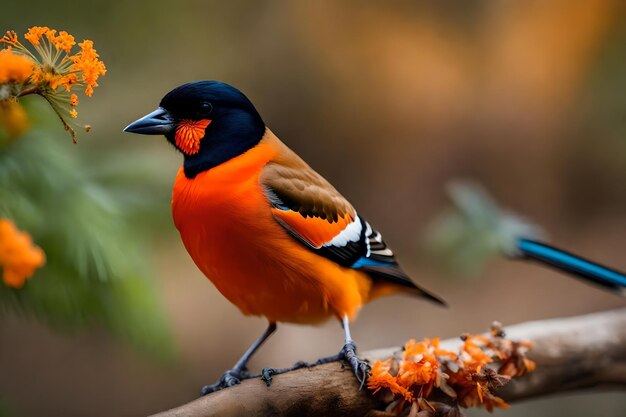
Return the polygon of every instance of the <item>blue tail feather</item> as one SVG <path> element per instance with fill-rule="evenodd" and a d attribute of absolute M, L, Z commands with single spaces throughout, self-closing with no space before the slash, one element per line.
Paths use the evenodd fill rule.
<path fill-rule="evenodd" d="M 558 269 L 593 282 L 620 293 L 624 295 L 626 292 L 626 274 L 616 270 L 599 264 L 546 244 L 528 239 L 519 239 L 517 245 L 519 252 L 526 258 L 535 260 L 554 267 Z"/>

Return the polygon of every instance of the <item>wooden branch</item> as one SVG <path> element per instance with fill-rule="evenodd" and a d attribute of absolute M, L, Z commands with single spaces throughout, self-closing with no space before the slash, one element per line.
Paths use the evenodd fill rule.
<path fill-rule="evenodd" d="M 505 328 L 508 338 L 515 340 L 530 340 L 535 346 L 527 356 L 538 364 L 535 372 L 515 379 L 497 393 L 508 402 L 560 392 L 598 387 L 616 389 L 626 389 L 626 309 L 622 309 L 569 318 L 529 322 Z M 307 369 L 301 369 L 274 377 L 272 386 L 268 388 L 263 381 L 257 379 L 245 381 L 240 385 L 216 392 L 174 409 L 157 414 L 153 417 L 266 416 L 270 415 L 293 416 L 355 416 L 374 415 L 383 406 L 371 397 L 366 389 L 360 391 L 352 371 L 338 362 Z M 401 348 L 386 348 L 362 353 L 363 357 L 372 360 L 388 358 L 398 352 Z M 456 350 L 460 344 L 460 339 L 450 339 L 441 343 L 445 349 Z"/>

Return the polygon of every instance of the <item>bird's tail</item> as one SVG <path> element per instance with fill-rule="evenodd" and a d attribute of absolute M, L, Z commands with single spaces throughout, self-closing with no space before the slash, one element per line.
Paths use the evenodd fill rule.
<path fill-rule="evenodd" d="M 611 268 L 604 266 L 568 252 L 551 246 L 541 242 L 529 239 L 519 239 L 517 243 L 518 257 L 537 261 L 601 286 L 613 292 L 626 296 L 626 274 Z"/>
<path fill-rule="evenodd" d="M 372 277 L 377 285 L 375 285 L 370 296 L 372 299 L 398 292 L 398 290 L 421 297 L 441 306 L 447 307 L 447 303 L 440 297 L 421 287 L 414 283 L 408 275 L 396 264 L 387 266 L 375 266 L 360 268 L 365 272 Z"/>

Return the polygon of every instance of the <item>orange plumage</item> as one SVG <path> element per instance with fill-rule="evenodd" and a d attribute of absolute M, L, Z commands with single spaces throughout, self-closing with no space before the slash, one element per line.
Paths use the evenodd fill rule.
<path fill-rule="evenodd" d="M 366 273 L 339 265 L 310 251 L 286 232 L 274 218 L 259 180 L 263 168 L 278 157 L 287 148 L 268 130 L 259 144 L 251 150 L 191 179 L 186 178 L 181 167 L 177 175 L 173 191 L 172 210 L 175 224 L 187 250 L 198 267 L 213 283 L 222 294 L 245 314 L 264 316 L 271 321 L 302 323 L 315 323 L 333 316 L 340 318 L 346 313 L 352 318 L 372 296 L 373 282 Z M 324 229 L 324 225 L 330 226 L 330 238 L 339 232 L 325 220 L 303 217 L 298 213 L 299 220 L 314 223 L 320 230 L 320 235 L 328 234 Z M 333 223 L 341 227 L 344 223 Z"/>
<path fill-rule="evenodd" d="M 163 134 L 184 156 L 184 163 L 177 175 L 173 190 L 172 209 L 175 224 L 187 250 L 198 267 L 227 299 L 247 315 L 265 316 L 269 322 L 268 328 L 235 365 L 215 384 L 203 388 L 203 394 L 235 384 L 249 375 L 244 372 L 247 361 L 276 329 L 276 322 L 317 323 L 331 317 L 339 318 L 344 328 L 345 343 L 339 357 L 349 362 L 359 380 L 364 381 L 370 365 L 356 357 L 356 346 L 350 336 L 349 321 L 355 317 L 362 305 L 376 297 L 404 291 L 442 302 L 413 283 L 398 265 L 392 252 L 380 235 L 328 181 L 312 169 L 269 130 L 252 104 L 241 92 L 226 84 L 213 81 L 200 81 L 179 86 L 164 97 L 158 109 L 128 126 L 125 131 L 146 134 Z"/>

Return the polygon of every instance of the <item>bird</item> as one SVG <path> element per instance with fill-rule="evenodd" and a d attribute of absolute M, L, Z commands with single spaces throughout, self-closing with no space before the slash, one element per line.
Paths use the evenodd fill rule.
<path fill-rule="evenodd" d="M 123 131 L 146 135 L 161 135 L 183 155 L 183 163 L 177 172 L 173 188 L 171 206 L 174 223 L 185 247 L 195 264 L 220 292 L 245 315 L 266 317 L 267 328 L 234 365 L 222 375 L 218 381 L 201 389 L 202 395 L 235 385 L 252 376 L 247 371 L 247 362 L 276 330 L 278 323 L 316 324 L 334 318 L 342 325 L 344 333 L 343 347 L 337 356 L 321 359 L 317 363 L 340 359 L 347 361 L 362 387 L 369 372 L 369 364 L 357 356 L 355 343 L 351 336 L 350 325 L 363 305 L 380 297 L 403 293 L 444 305 L 444 300 L 415 283 L 400 266 L 393 252 L 376 229 L 326 180 L 277 137 L 267 126 L 251 101 L 235 87 L 219 81 L 203 80 L 180 85 L 165 95 L 156 110 L 131 123 Z M 622 291 L 626 284 L 626 275 L 535 240 L 519 239 L 517 257 L 543 262 L 602 285 L 609 289 Z M 278 371 L 267 368 L 261 373 L 266 380 Z"/>
<path fill-rule="evenodd" d="M 217 383 L 203 387 L 202 395 L 236 384 L 248 376 L 246 366 L 250 358 L 276 329 L 278 323 L 318 324 L 334 317 L 344 328 L 344 344 L 339 357 L 348 361 L 362 384 L 370 366 L 357 356 L 349 325 L 363 305 L 376 298 L 397 293 L 407 293 L 444 305 L 443 300 L 414 283 L 398 264 L 393 252 L 380 235 L 332 185 L 289 148 L 268 128 L 250 100 L 236 88 L 222 82 L 205 80 L 184 84 L 165 94 L 157 109 L 126 127 L 125 132 L 163 136 L 182 154 L 184 160 L 174 182 L 171 205 L 174 222 L 186 249 L 197 266 L 222 294 L 245 315 L 262 316 L 268 320 L 268 327 L 232 368 L 225 372 Z"/>

